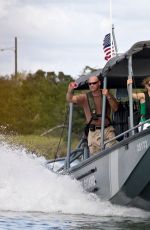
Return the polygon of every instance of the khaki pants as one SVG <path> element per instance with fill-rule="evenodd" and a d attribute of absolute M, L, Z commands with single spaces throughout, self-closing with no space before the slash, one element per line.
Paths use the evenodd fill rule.
<path fill-rule="evenodd" d="M 92 154 L 100 150 L 101 150 L 101 130 L 99 129 L 97 129 L 94 131 L 89 130 L 88 139 L 88 145 L 90 153 Z M 104 129 L 104 142 L 109 140 L 115 137 L 115 131 L 114 133 L 115 129 L 111 126 L 110 126 Z M 118 142 L 115 140 L 114 140 L 110 142 L 104 147 L 110 147 L 114 144 Z"/>

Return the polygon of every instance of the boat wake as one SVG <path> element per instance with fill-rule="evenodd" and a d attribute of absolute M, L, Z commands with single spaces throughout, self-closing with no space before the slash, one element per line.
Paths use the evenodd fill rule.
<path fill-rule="evenodd" d="M 145 212 L 139 209 L 122 207 L 113 205 L 108 202 L 103 202 L 98 199 L 95 195 L 89 194 L 84 192 L 79 182 L 73 179 L 66 175 L 58 175 L 52 172 L 45 167 L 46 159 L 42 157 L 38 157 L 30 153 L 24 148 L 7 145 L 5 141 L 1 141 L 0 146 L 0 211 L 12 211 L 39 212 L 54 213 L 77 214 L 84 214 L 100 216 L 108 216 L 141 217 L 146 218 L 150 217 L 150 212 Z"/>

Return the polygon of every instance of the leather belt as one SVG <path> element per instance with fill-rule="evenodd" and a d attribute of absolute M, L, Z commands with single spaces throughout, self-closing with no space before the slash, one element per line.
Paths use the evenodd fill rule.
<path fill-rule="evenodd" d="M 101 129 L 101 126 L 95 126 L 95 129 Z M 105 125 L 104 128 L 106 128 L 110 126 L 111 125 Z"/>
<path fill-rule="evenodd" d="M 95 131 L 97 129 L 101 129 L 101 126 L 97 126 L 93 124 L 90 124 L 89 128 L 91 131 Z M 106 127 L 110 126 L 110 123 L 109 125 L 106 125 L 103 127 L 108 128 Z"/>

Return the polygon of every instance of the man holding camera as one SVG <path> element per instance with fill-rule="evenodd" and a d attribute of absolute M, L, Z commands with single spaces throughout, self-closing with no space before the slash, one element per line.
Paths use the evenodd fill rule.
<path fill-rule="evenodd" d="M 115 137 L 115 133 L 113 128 L 110 123 L 110 118 L 111 108 L 113 112 L 117 111 L 118 107 L 118 103 L 116 99 L 109 93 L 108 89 L 101 89 L 101 82 L 97 76 L 92 76 L 88 79 L 88 83 L 90 91 L 87 93 L 80 94 L 78 95 L 74 95 L 74 90 L 77 86 L 75 82 L 71 82 L 68 87 L 66 98 L 68 102 L 71 102 L 79 105 L 82 106 L 85 114 L 86 119 L 86 123 L 89 128 L 88 137 L 88 145 L 90 153 L 92 154 L 100 150 L 101 150 L 101 130 L 100 132 L 101 127 L 102 105 L 102 95 L 105 95 L 107 99 L 106 102 L 106 111 L 105 122 L 104 137 L 104 141 L 106 141 L 110 140 Z M 106 144 L 106 147 L 109 147 L 116 143 L 116 139 Z"/>

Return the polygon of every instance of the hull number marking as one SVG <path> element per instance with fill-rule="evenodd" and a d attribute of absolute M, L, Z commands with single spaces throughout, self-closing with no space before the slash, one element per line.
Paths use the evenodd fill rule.
<path fill-rule="evenodd" d="M 82 180 L 83 188 L 84 186 L 85 190 L 92 188 L 96 186 L 96 182 L 95 177 L 94 175 L 91 175 L 87 177 Z"/>
<path fill-rule="evenodd" d="M 147 140 L 144 140 L 140 142 L 137 144 L 137 151 L 139 152 L 144 150 L 148 148 L 148 145 Z"/>

